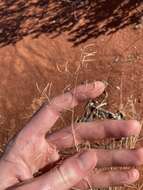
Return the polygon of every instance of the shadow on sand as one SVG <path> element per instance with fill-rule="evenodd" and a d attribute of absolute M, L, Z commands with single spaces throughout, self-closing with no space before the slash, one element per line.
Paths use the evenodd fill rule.
<path fill-rule="evenodd" d="M 96 38 L 101 35 L 105 34 L 107 35 L 113 33 L 122 28 L 128 25 L 140 22 L 143 15 L 143 2 L 140 0 L 115 0 L 117 1 L 109 0 L 28 0 L 30 1 L 22 0 L 5 0 L 0 2 L 0 47 L 10 44 L 14 44 L 25 36 L 31 35 L 35 38 L 44 33 L 51 37 L 55 37 L 59 35 L 64 32 L 67 32 L 69 36 L 68 40 L 72 42 L 74 46 L 86 41 L 91 38 Z"/>

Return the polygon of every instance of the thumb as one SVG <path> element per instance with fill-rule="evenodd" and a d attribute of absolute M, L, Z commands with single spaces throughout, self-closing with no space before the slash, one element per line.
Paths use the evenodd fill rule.
<path fill-rule="evenodd" d="M 83 152 L 72 157 L 63 162 L 64 163 L 60 166 L 55 168 L 49 172 L 38 178 L 36 178 L 32 181 L 27 182 L 27 184 L 15 188 L 15 190 L 40 190 L 46 190 L 44 189 L 51 190 L 55 190 L 60 188 L 60 190 L 68 190 L 74 186 L 78 183 L 85 177 L 89 174 L 89 172 L 93 170 L 96 165 L 97 161 L 97 157 L 95 151 L 89 150 L 84 152 Z"/>

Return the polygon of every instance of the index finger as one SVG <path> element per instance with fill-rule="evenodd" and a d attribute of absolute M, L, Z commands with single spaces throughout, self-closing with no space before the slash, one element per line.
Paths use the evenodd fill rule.
<path fill-rule="evenodd" d="M 62 111 L 68 110 L 76 106 L 81 102 L 87 99 L 91 98 L 95 98 L 99 96 L 105 90 L 106 84 L 102 82 L 98 81 L 97 82 L 91 83 L 84 85 L 80 85 L 72 90 L 72 91 L 65 93 L 54 98 L 53 98 L 49 104 L 45 104 L 40 110 L 30 121 L 23 130 L 26 130 L 28 133 L 28 135 L 31 134 L 33 135 L 33 130 L 34 132 L 34 134 L 45 135 L 47 132 L 55 123 L 60 116 Z"/>

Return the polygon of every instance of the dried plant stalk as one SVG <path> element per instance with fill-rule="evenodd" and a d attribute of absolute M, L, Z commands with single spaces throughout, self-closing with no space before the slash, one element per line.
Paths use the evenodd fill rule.
<path fill-rule="evenodd" d="M 104 119 L 110 119 L 117 120 L 126 119 L 126 116 L 122 113 L 118 111 L 115 113 L 113 113 L 107 110 L 106 108 L 107 104 L 106 100 L 109 94 L 105 93 L 105 96 L 102 101 L 96 100 L 89 100 L 89 101 L 86 106 L 84 114 L 79 118 L 77 118 L 76 122 L 88 122 L 93 121 L 97 119 L 99 120 L 99 119 L 103 120 Z M 129 149 L 134 149 L 138 138 L 137 136 L 132 136 L 130 137 L 124 137 L 118 140 L 113 138 L 111 139 L 101 140 L 103 141 L 93 143 L 87 142 L 88 143 L 78 145 L 78 150 L 90 148 L 98 149 L 102 148 L 110 150 L 117 149 L 124 149 L 122 148 Z M 66 157 L 70 156 L 72 154 L 76 153 L 76 151 L 75 147 L 70 148 L 63 151 L 60 153 Z M 92 187 L 92 190 L 121 190 L 125 189 L 125 186 L 119 187 L 118 185 L 118 187 L 98 188 L 96 188 Z M 122 169 L 127 169 L 130 167 L 117 167 L 119 168 L 113 167 L 115 168 L 109 167 L 111 168 L 102 168 L 98 170 L 105 170 L 103 171 L 110 170 L 114 170 L 119 169 L 124 170 Z"/>

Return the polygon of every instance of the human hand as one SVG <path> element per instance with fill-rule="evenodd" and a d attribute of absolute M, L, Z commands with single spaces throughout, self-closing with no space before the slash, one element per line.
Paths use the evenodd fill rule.
<path fill-rule="evenodd" d="M 65 128 L 51 135 L 47 136 L 47 133 L 55 123 L 63 111 L 70 109 L 76 106 L 81 102 L 87 99 L 97 97 L 104 91 L 105 87 L 104 83 L 100 82 L 96 82 L 92 84 L 82 85 L 71 91 L 54 98 L 48 105 L 44 105 L 14 139 L 9 143 L 5 152 L 0 161 L 1 174 L 0 175 L 0 190 L 6 189 L 13 190 L 11 189 L 20 190 L 55 190 L 60 188 L 60 190 L 68 190 L 74 187 L 83 190 L 87 189 L 89 184 L 96 187 L 106 187 L 114 185 L 130 184 L 136 181 L 139 177 L 139 173 L 137 169 L 133 169 L 121 171 L 120 170 L 104 172 L 102 171 L 98 172 L 92 171 L 95 167 L 118 166 L 137 166 L 143 164 L 143 148 L 132 150 L 87 150 L 77 154 L 66 160 L 60 165 L 50 170 L 50 171 L 39 177 L 35 178 L 33 176 L 38 170 L 54 162 L 59 160 L 59 153 L 62 149 L 74 146 L 74 140 L 72 132 L 72 127 Z M 133 120 L 127 121 L 119 121 L 108 120 L 104 121 L 97 121 L 85 123 L 79 123 L 74 126 L 76 136 L 76 140 L 78 144 L 82 143 L 85 140 L 90 140 L 101 139 L 111 137 L 118 138 L 139 134 L 141 128 L 139 123 Z"/>

